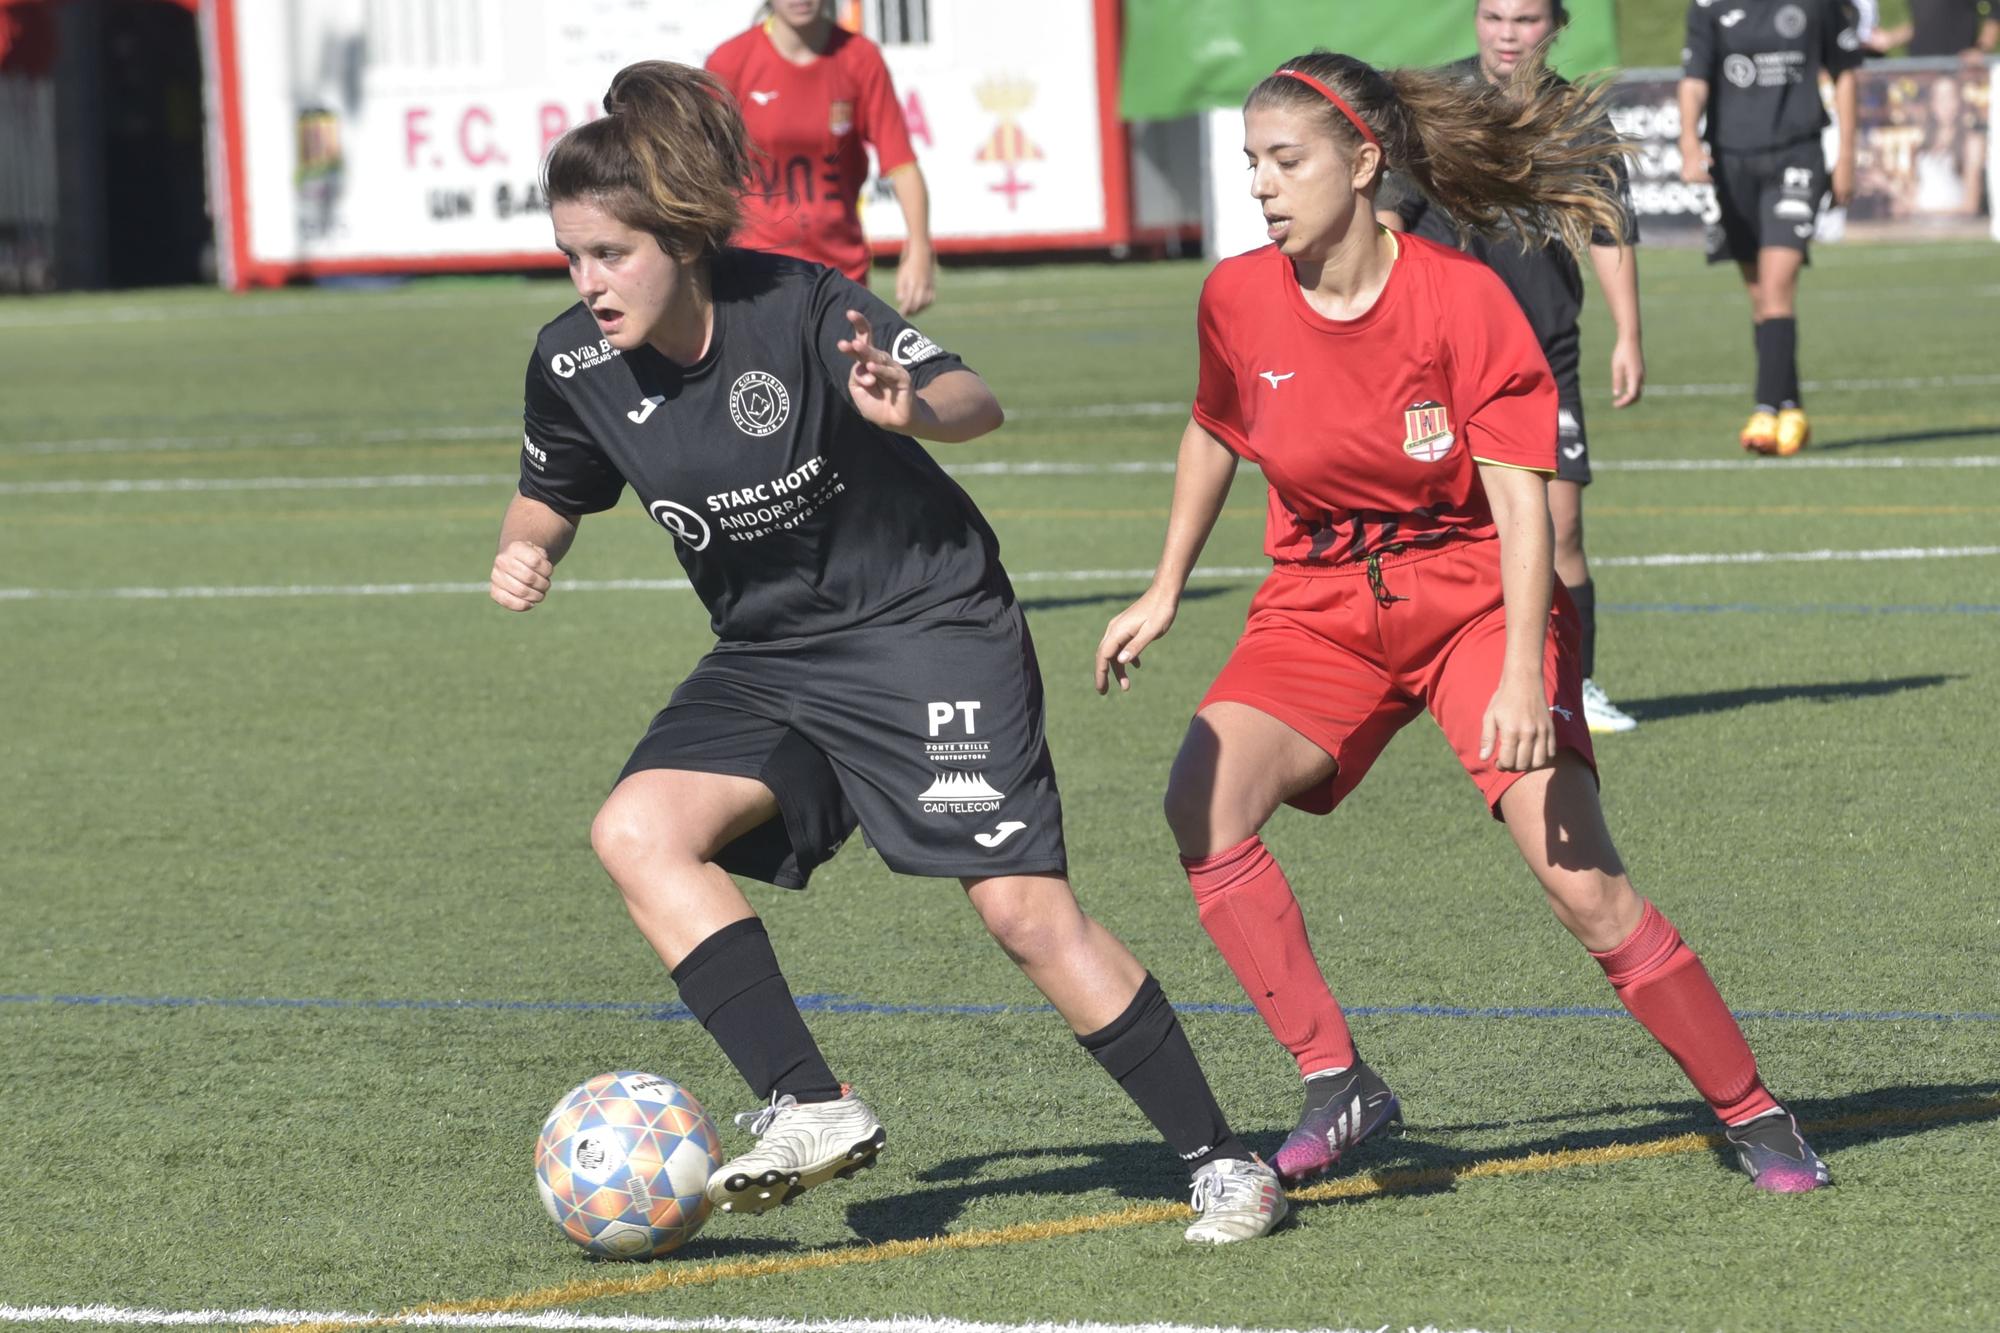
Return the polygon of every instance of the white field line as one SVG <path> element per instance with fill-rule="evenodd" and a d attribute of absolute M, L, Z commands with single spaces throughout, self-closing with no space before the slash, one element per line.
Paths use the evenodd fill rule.
<path fill-rule="evenodd" d="M 838 1319 L 812 1320 L 711 1317 L 691 1319 L 622 1315 L 600 1316 L 557 1310 L 534 1313 L 404 1314 L 390 1316 L 397 1326 L 494 1329 L 611 1330 L 621 1333 L 1387 1333 L 1388 1324 L 1374 1329 L 1250 1330 L 1235 1326 L 1196 1326 L 1160 1323 L 1112 1324 L 1082 1322 L 1013 1324 L 920 1316 L 879 1319 Z M 164 1327 L 179 1326 L 337 1324 L 362 1324 L 385 1318 L 377 1313 L 259 1309 L 177 1311 L 104 1305 L 0 1307 L 0 1322 L 62 1322 Z M 1403 1333 L 1445 1333 L 1434 1326 L 1406 1329 Z"/>
<path fill-rule="evenodd" d="M 0 483 L 0 497 L 80 494 L 97 495 L 491 487 L 515 483 L 518 473 L 470 473 L 462 474 L 391 474 L 331 477 L 72 479 Z M 1879 458 L 1808 455 L 1787 460 L 1739 458 L 1607 460 L 1593 463 L 1593 470 L 1640 472 L 1723 471 L 1970 469 L 2000 467 L 2000 454 L 1927 458 L 1896 456 Z M 1024 460 L 945 464 L 946 472 L 959 476 L 1099 476 L 1172 474 L 1175 465 L 1166 459 L 1098 463 Z"/>
<path fill-rule="evenodd" d="M 276 446 L 285 447 L 510 439 L 520 431 L 517 422 L 498 422 L 486 425 L 458 425 L 354 431 L 299 431 L 198 436 L 148 436 L 0 442 L 0 456 L 33 456 L 125 452 L 197 451 Z M 1190 403 L 1178 400 L 1064 405 L 1013 410 L 1008 415 L 1013 422 L 1107 419 L 1122 417 L 1185 417 Z M 2000 372 L 1988 373 L 1804 381 L 1803 389 L 1821 393 L 2000 387 Z M 1746 395 L 1749 381 L 1646 385 L 1646 394 L 1655 397 L 1722 397 Z"/>
<path fill-rule="evenodd" d="M 0 601 L 285 599 L 319 597 L 375 597 L 486 593 L 486 583 L 466 581 L 349 584 L 135 586 L 85 589 L 0 587 Z M 1855 550 L 1824 549 L 1793 552 L 1662 553 L 1642 555 L 1593 557 L 1593 565 L 1636 568 L 1952 559 L 2000 556 L 2000 546 L 1964 546 L 1960 547 L 1902 547 Z M 1076 569 L 1015 571 L 1009 577 L 1015 585 L 1054 583 L 1148 581 L 1154 575 L 1152 569 Z M 684 592 L 693 586 L 685 578 L 558 581 L 558 592 Z M 1199 567 L 1191 577 L 1197 580 L 1230 580 L 1263 577 L 1270 565 Z"/>

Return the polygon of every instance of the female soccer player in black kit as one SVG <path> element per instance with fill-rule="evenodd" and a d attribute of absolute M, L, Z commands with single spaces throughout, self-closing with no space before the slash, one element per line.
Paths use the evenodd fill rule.
<path fill-rule="evenodd" d="M 583 516 L 612 508 L 628 484 L 673 543 L 719 639 L 654 718 L 592 826 L 593 847 L 690 1008 L 767 1107 L 749 1116 L 758 1146 L 716 1171 L 706 1192 L 721 1209 L 754 1213 L 872 1161 L 886 1137 L 874 1114 L 833 1075 L 801 1018 L 762 924 L 730 873 L 798 889 L 859 824 L 893 870 L 958 879 L 988 929 L 1196 1174 L 1190 1240 L 1221 1243 L 1264 1235 L 1287 1210 L 1275 1175 L 1232 1135 L 1160 987 L 1118 940 L 1080 911 L 1071 890 L 1034 650 L 986 520 L 912 436 L 952 443 L 1000 426 L 1002 410 L 982 379 L 850 279 L 811 262 L 727 247 L 751 159 L 739 110 L 713 76 L 681 65 L 646 61 L 619 72 L 604 99 L 606 115 L 565 135 L 544 165 L 556 239 L 582 301 L 543 328 L 527 371 L 521 481 L 503 521 L 490 593 L 506 609 L 526 612 L 542 601 Z"/>
<path fill-rule="evenodd" d="M 1831 174 L 1831 198 L 1843 206 L 1853 195 L 1858 99 L 1855 72 L 1863 58 L 1851 10 L 1844 0 L 1690 0 L 1679 97 L 1683 180 L 1714 186 L 1716 208 L 1707 223 L 1708 260 L 1737 262 L 1751 303 L 1757 363 L 1754 409 L 1739 437 L 1744 448 L 1764 455 L 1792 456 L 1807 445 L 1811 431 L 1802 403 L 1797 365 L 1796 291 L 1819 209 L 1830 183 L 1820 134 L 1828 122 L 1818 86 L 1822 71 L 1833 78 L 1841 144 Z M 1697 129 L 1706 112 L 1705 144 Z"/>
<path fill-rule="evenodd" d="M 1614 704 L 1595 680 L 1596 627 L 1594 589 L 1584 548 L 1582 494 L 1592 479 L 1580 386 L 1580 320 L 1584 286 L 1575 254 L 1557 237 L 1513 231 L 1494 239 L 1465 229 L 1412 185 L 1404 172 L 1387 173 L 1374 203 L 1382 225 L 1461 248 L 1495 269 L 1521 306 L 1554 373 L 1558 395 L 1556 472 L 1546 487 L 1555 540 L 1554 569 L 1576 604 L 1581 635 L 1582 705 L 1591 732 L 1620 733 L 1636 729 L 1637 721 Z M 1635 247 L 1638 237 L 1622 161 L 1613 159 L 1624 207 L 1621 230 L 1593 227 L 1588 254 L 1616 331 L 1610 362 L 1613 407 L 1622 409 L 1640 400 L 1645 379 Z M 1506 86 L 1517 68 L 1566 25 L 1570 16 L 1561 0 L 1476 0 L 1474 14 L 1477 54 L 1447 68 L 1469 81 Z M 1551 70 L 1543 77 L 1561 82 Z"/>

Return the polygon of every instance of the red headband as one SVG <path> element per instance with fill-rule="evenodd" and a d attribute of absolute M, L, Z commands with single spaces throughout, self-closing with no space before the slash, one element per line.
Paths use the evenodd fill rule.
<path fill-rule="evenodd" d="M 1297 80 L 1319 92 L 1339 110 L 1355 128 L 1365 142 L 1381 150 L 1381 144 L 1376 136 L 1342 97 L 1324 82 L 1308 74 L 1292 68 L 1280 68 L 1273 77 L 1289 77 Z"/>

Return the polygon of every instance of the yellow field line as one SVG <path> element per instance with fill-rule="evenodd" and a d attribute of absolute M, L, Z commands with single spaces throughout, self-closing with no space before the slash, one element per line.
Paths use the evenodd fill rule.
<path fill-rule="evenodd" d="M 824 1250 L 805 1255 L 684 1265 L 668 1263 L 635 1276 L 582 1280 L 503 1297 L 426 1304 L 365 1324 L 304 1324 L 273 1326 L 257 1333 L 342 1333 L 356 1327 L 391 1327 L 423 1315 L 518 1313 L 617 1297 L 699 1287 L 749 1278 L 791 1275 L 941 1253 L 982 1249 L 1188 1219 L 1189 1209 L 1178 1203 L 1139 1205 L 1111 1212 L 924 1238 Z M 1647 1142 L 1532 1154 L 1450 1167 L 1385 1171 L 1334 1180 L 1292 1191 L 1288 1196 L 1298 1202 L 1320 1202 L 1408 1193 L 1466 1180 L 1539 1173 L 1649 1159 L 1722 1147 L 1721 1133 L 1690 1133 Z M 1868 1112 L 1803 1125 L 1814 1134 L 2000 1115 L 2000 1095 L 1936 1106 Z"/>

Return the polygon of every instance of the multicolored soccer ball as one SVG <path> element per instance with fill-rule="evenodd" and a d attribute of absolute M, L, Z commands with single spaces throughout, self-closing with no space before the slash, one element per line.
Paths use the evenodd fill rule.
<path fill-rule="evenodd" d="M 545 1208 L 570 1239 L 598 1257 L 632 1260 L 657 1258 L 675 1250 L 698 1232 L 711 1211 L 704 1187 L 722 1161 L 720 1139 L 713 1121 L 693 1096 L 671 1080 L 634 1070 L 602 1074 L 575 1088 L 558 1103 L 542 1126 L 535 1153 L 537 1188 Z"/>

